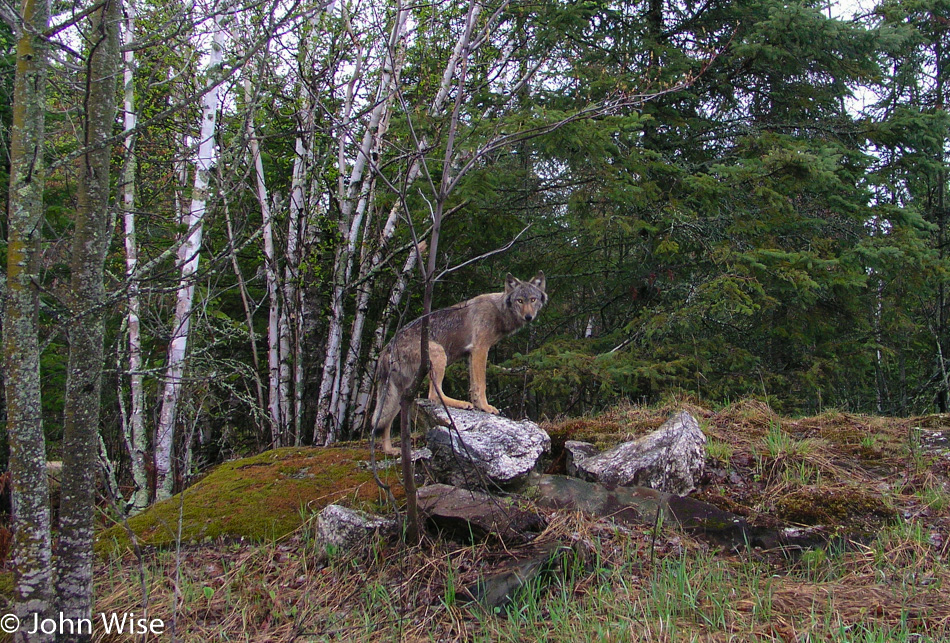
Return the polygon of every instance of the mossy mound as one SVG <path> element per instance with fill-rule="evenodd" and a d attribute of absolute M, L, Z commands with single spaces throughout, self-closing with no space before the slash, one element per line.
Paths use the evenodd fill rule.
<path fill-rule="evenodd" d="M 176 542 L 181 514 L 181 539 L 185 544 L 222 538 L 241 538 L 259 542 L 283 537 L 297 529 L 306 519 L 326 505 L 342 501 L 349 505 L 369 509 L 385 500 L 368 467 L 368 449 L 345 445 L 331 448 L 279 448 L 251 457 L 224 463 L 182 494 L 154 505 L 128 522 L 141 545 L 153 547 L 169 546 Z M 131 544 L 124 525 L 116 525 L 96 535 L 96 551 L 101 555 L 129 548 Z M 403 492 L 394 467 L 379 473 L 397 496 Z"/>
<path fill-rule="evenodd" d="M 788 494 L 776 501 L 775 514 L 783 520 L 804 525 L 853 526 L 868 529 L 877 527 L 897 517 L 895 511 L 886 505 L 880 497 L 856 488 L 838 489 L 811 487 L 803 487 Z"/>

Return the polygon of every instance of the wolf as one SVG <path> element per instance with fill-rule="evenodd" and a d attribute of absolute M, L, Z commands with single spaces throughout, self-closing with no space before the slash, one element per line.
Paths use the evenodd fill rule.
<path fill-rule="evenodd" d="M 489 349 L 502 338 L 518 330 L 536 318 L 548 299 L 544 273 L 540 271 L 531 279 L 524 282 L 507 273 L 503 292 L 483 294 L 449 307 L 435 311 L 429 316 L 428 347 L 430 366 L 428 399 L 454 408 L 479 410 L 498 415 L 500 410 L 488 403 L 486 396 L 486 369 Z M 382 436 L 382 452 L 391 455 L 397 454 L 391 443 L 391 425 L 399 411 L 401 398 L 414 381 L 421 362 L 421 329 L 423 317 L 401 329 L 381 353 L 377 365 L 377 396 L 372 422 L 374 436 Z M 468 355 L 470 366 L 470 403 L 443 395 L 442 384 L 446 367 Z"/>

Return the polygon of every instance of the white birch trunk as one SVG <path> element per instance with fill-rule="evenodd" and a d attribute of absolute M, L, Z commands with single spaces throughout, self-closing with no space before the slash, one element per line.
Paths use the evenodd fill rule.
<path fill-rule="evenodd" d="M 334 264 L 334 285 L 329 319 L 328 338 L 317 405 L 317 415 L 314 432 L 314 443 L 330 444 L 337 440 L 336 429 L 337 423 L 330 418 L 335 410 L 332 403 L 332 397 L 340 380 L 340 361 L 343 341 L 344 296 L 352 269 L 353 256 L 368 203 L 372 192 L 374 170 L 364 175 L 372 150 L 379 143 L 378 134 L 381 123 L 385 123 L 393 94 L 393 85 L 396 74 L 395 50 L 404 32 L 408 11 L 399 7 L 388 45 L 376 95 L 376 101 L 350 174 L 349 184 L 344 193 L 342 178 L 339 191 L 341 199 L 340 235 L 343 241 L 337 251 Z M 341 148 L 338 162 L 341 175 L 345 174 L 345 158 Z"/>
<path fill-rule="evenodd" d="M 303 137 L 310 138 L 313 123 L 312 104 L 308 99 L 299 118 L 301 133 L 295 140 L 295 156 L 292 174 L 285 252 L 283 291 L 284 305 L 281 309 L 279 322 L 280 384 L 282 391 L 293 390 L 293 444 L 299 444 L 301 437 L 300 421 L 303 389 L 303 360 L 298 354 L 302 336 L 300 297 L 298 278 L 299 274 L 301 226 L 305 224 L 304 212 L 306 176 L 312 161 L 311 147 Z M 289 392 L 280 397 L 289 403 Z M 285 410 L 285 417 L 290 417 L 290 407 Z"/>
<path fill-rule="evenodd" d="M 247 132 L 249 145 L 256 182 L 256 193 L 261 209 L 263 224 L 263 236 L 265 264 L 265 278 L 269 301 L 268 330 L 268 379 L 269 391 L 268 404 L 273 446 L 281 446 L 286 444 L 286 422 L 288 406 L 288 390 L 281 385 L 280 371 L 281 367 L 279 321 L 281 308 L 278 295 L 277 265 L 273 233 L 273 221 L 269 203 L 260 150 L 253 122 L 253 114 L 249 114 L 247 121 Z M 253 101 L 250 79 L 244 78 L 245 97 L 249 105 Z"/>
<path fill-rule="evenodd" d="M 124 106 L 124 162 L 120 182 L 122 212 L 124 221 L 126 264 L 128 287 L 127 327 L 129 346 L 128 366 L 130 387 L 130 412 L 125 439 L 130 458 L 134 489 L 124 508 L 127 515 L 134 515 L 147 508 L 149 499 L 148 478 L 145 464 L 148 441 L 144 423 L 145 405 L 142 360 L 139 287 L 135 274 L 138 268 L 138 255 L 135 222 L 135 178 L 136 164 L 135 135 L 131 133 L 137 125 L 137 115 L 134 102 L 134 81 L 135 53 L 132 45 L 134 37 L 135 2 L 129 1 L 126 5 L 126 14 L 124 22 L 123 84 Z"/>
<path fill-rule="evenodd" d="M 177 418 L 177 407 L 181 391 L 185 357 L 189 335 L 194 293 L 194 276 L 198 268 L 210 174 L 215 154 L 214 136 L 218 104 L 218 82 L 216 78 L 222 59 L 224 35 L 216 16 L 214 38 L 206 70 L 209 88 L 202 99 L 202 117 L 194 185 L 191 206 L 184 222 L 187 228 L 187 237 L 178 252 L 181 274 L 171 340 L 168 350 L 167 368 L 160 415 L 155 440 L 156 500 L 171 497 L 174 484 L 172 465 L 174 449 L 174 430 Z"/>

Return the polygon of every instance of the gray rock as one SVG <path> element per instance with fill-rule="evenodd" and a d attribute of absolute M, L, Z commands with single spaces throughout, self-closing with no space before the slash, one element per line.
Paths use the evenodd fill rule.
<path fill-rule="evenodd" d="M 394 520 L 369 514 L 365 512 L 332 504 L 325 507 L 317 516 L 317 529 L 316 538 L 318 545 L 318 551 L 324 552 L 329 548 L 334 548 L 340 550 L 351 550 L 366 544 L 375 534 L 386 534 L 395 532 L 397 524 Z"/>
<path fill-rule="evenodd" d="M 427 442 L 432 454 L 430 466 L 434 480 L 463 488 L 492 490 L 517 488 L 525 481 L 529 473 L 541 466 L 543 460 L 551 451 L 550 437 L 535 423 L 527 420 L 517 421 L 475 410 L 450 409 L 455 428 L 450 426 L 449 418 L 444 408 L 427 400 L 417 401 L 421 419 L 428 424 Z"/>
<path fill-rule="evenodd" d="M 643 486 L 683 496 L 694 490 L 704 471 L 706 439 L 697 422 L 688 412 L 682 411 L 672 417 L 655 431 L 634 441 L 628 442 L 602 453 L 584 458 L 582 452 L 574 451 L 573 467 L 576 471 L 576 476 L 588 481 L 620 486 Z"/>
<path fill-rule="evenodd" d="M 567 476 L 580 477 L 578 470 L 577 463 L 589 458 L 597 453 L 597 448 L 592 444 L 585 442 L 569 440 L 564 444 L 565 452 L 565 463 Z"/>
<path fill-rule="evenodd" d="M 519 545 L 533 539 L 546 525 L 544 518 L 536 513 L 520 507 L 511 499 L 492 496 L 482 492 L 441 484 L 434 484 L 418 488 L 417 498 L 420 511 L 431 525 L 464 540 L 481 540 L 488 537 L 495 538 L 507 545 Z"/>

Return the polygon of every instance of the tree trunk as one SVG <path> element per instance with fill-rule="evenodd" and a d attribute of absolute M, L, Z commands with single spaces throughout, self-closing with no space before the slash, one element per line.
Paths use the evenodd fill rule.
<path fill-rule="evenodd" d="M 372 192 L 374 169 L 365 174 L 373 149 L 379 145 L 379 133 L 384 129 L 394 90 L 394 82 L 397 76 L 395 49 L 402 38 L 407 21 L 408 11 L 400 6 L 397 13 L 390 37 L 376 94 L 376 101 L 350 174 L 348 187 L 344 188 L 342 178 L 345 174 L 345 155 L 341 148 L 338 164 L 341 176 L 339 192 L 341 216 L 339 230 L 342 240 L 335 256 L 333 278 L 333 291 L 329 321 L 329 332 L 317 405 L 317 417 L 314 431 L 315 443 L 329 444 L 337 440 L 336 429 L 337 425 L 332 417 L 334 411 L 332 397 L 340 382 L 340 363 L 343 341 L 344 298 L 352 268 L 353 257 L 365 214 Z"/>
<path fill-rule="evenodd" d="M 247 131 L 249 147 L 255 174 L 256 192 L 262 215 L 266 286 L 269 300 L 268 331 L 268 374 L 269 392 L 268 405 L 271 428 L 271 437 L 273 446 L 278 447 L 287 444 L 286 437 L 289 390 L 283 384 L 281 376 L 281 354 L 280 310 L 278 274 L 273 232 L 273 220 L 268 198 L 260 149 L 253 122 L 253 111 L 247 117 Z M 250 108 L 253 100 L 250 79 L 245 77 L 245 98 Z"/>
<path fill-rule="evenodd" d="M 128 515 L 134 515 L 147 508 L 149 499 L 148 478 L 145 464 L 148 441 L 144 419 L 145 412 L 144 379 L 142 364 L 139 285 L 134 273 L 138 270 L 138 252 L 135 223 L 135 186 L 136 156 L 134 131 L 137 121 L 134 100 L 134 82 L 135 52 L 131 46 L 134 40 L 135 4 L 131 1 L 126 4 L 124 67 L 123 73 L 124 119 L 124 160 L 120 185 L 122 196 L 120 207 L 123 213 L 125 237 L 126 271 L 128 282 L 128 296 L 127 327 L 129 347 L 128 361 L 130 396 L 130 413 L 125 442 L 129 452 L 134 489 L 124 509 Z"/>
<path fill-rule="evenodd" d="M 302 303 L 299 285 L 300 240 L 303 236 L 301 228 L 306 222 L 304 205 L 305 201 L 304 189 L 307 172 L 312 162 L 311 146 L 304 139 L 310 139 L 313 126 L 312 104 L 308 101 L 307 106 L 300 115 L 301 133 L 295 140 L 295 151 L 288 216 L 283 288 L 284 301 L 279 322 L 280 338 L 280 381 L 282 387 L 292 385 L 293 395 L 293 445 L 299 445 L 302 439 L 301 420 L 303 394 L 302 325 Z"/>
<path fill-rule="evenodd" d="M 10 176 L 7 241 L 7 293 L 3 323 L 5 392 L 12 484 L 14 591 L 14 612 L 24 622 L 33 615 L 52 616 L 52 578 L 50 521 L 45 443 L 41 415 L 38 321 L 39 249 L 44 209 L 43 194 L 45 179 L 44 153 L 48 45 L 44 35 L 49 21 L 49 4 L 44 0 L 22 0 L 20 11 L 24 24 L 18 35 L 10 148 Z M 26 640 L 21 632 L 15 639 Z"/>
<path fill-rule="evenodd" d="M 188 235 L 178 251 L 181 274 L 175 314 L 172 326 L 173 331 L 168 350 L 167 368 L 160 415 L 156 431 L 155 448 L 156 500 L 171 497 L 174 485 L 172 466 L 174 447 L 174 430 L 177 418 L 177 407 L 181 392 L 185 356 L 189 335 L 194 293 L 194 281 L 198 266 L 206 205 L 209 193 L 210 174 L 215 154 L 214 136 L 216 123 L 219 84 L 217 78 L 222 57 L 224 35 L 216 15 L 214 38 L 206 70 L 209 88 L 202 98 L 202 117 L 193 193 L 190 210 L 184 221 Z"/>
<path fill-rule="evenodd" d="M 122 14 L 119 0 L 106 0 L 91 17 L 91 28 L 87 37 L 90 47 L 87 61 L 83 153 L 78 159 L 77 208 L 72 245 L 70 310 L 74 322 L 69 329 L 69 354 L 64 409 L 63 464 L 57 556 L 56 589 L 60 612 L 68 619 L 92 618 L 92 552 L 96 493 L 101 385 L 104 354 L 104 263 L 113 229 L 110 213 L 110 182 L 111 146 L 103 142 L 112 135 L 116 112 L 116 92 L 119 63 L 119 22 Z"/>

